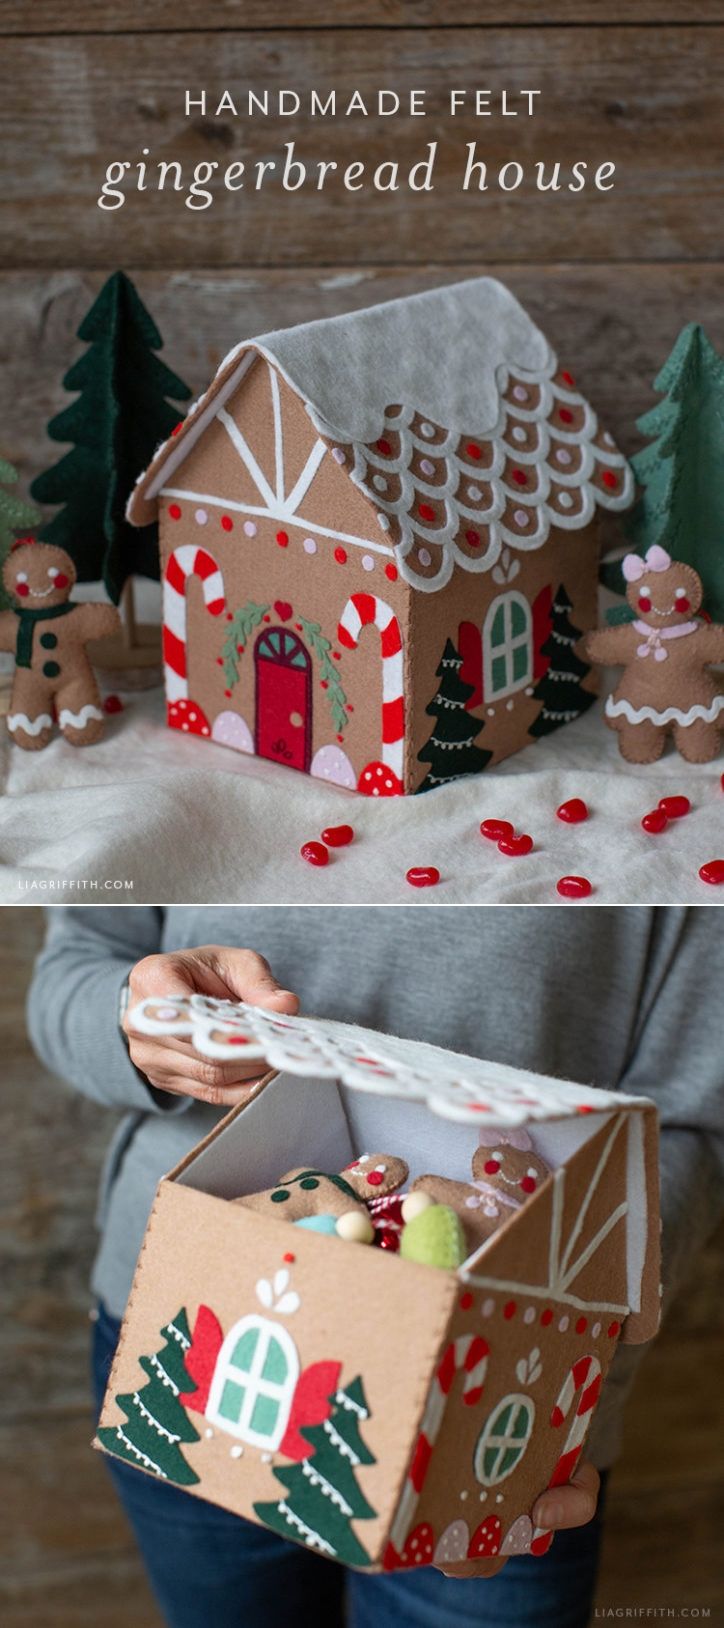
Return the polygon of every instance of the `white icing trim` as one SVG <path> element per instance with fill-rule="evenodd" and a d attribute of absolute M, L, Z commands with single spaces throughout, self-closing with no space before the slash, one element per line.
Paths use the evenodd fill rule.
<path fill-rule="evenodd" d="M 685 713 L 678 707 L 670 706 L 660 711 L 646 705 L 635 709 L 626 698 L 615 699 L 613 695 L 607 698 L 605 706 L 605 716 L 613 718 L 624 716 L 632 725 L 647 721 L 662 726 L 669 723 L 675 723 L 685 727 L 697 721 L 710 723 L 715 721 L 724 709 L 724 694 L 719 694 L 713 698 L 709 705 L 695 704 Z"/>
<path fill-rule="evenodd" d="M 278 503 L 283 503 L 285 494 L 284 477 L 284 454 L 282 418 L 278 377 L 274 368 L 269 366 L 268 371 L 272 402 L 274 429 L 275 472 L 276 499 Z"/>
<path fill-rule="evenodd" d="M 178 498 L 222 508 L 228 512 L 235 512 L 269 520 L 276 523 L 283 521 L 303 530 L 306 534 L 325 537 L 362 548 L 367 552 L 374 552 L 394 559 L 395 551 L 392 547 L 372 541 L 368 538 L 342 532 L 318 524 L 315 520 L 300 518 L 281 509 L 250 505 L 208 494 L 177 487 L 164 487 L 159 495 Z"/>
<path fill-rule="evenodd" d="M 300 475 L 289 496 L 284 501 L 283 510 L 285 517 L 290 517 L 295 514 L 300 502 L 308 490 L 325 454 L 328 450 L 325 442 L 320 438 L 315 443 Z"/>
<path fill-rule="evenodd" d="M 84 729 L 90 720 L 103 720 L 103 712 L 93 704 L 87 703 L 77 714 L 72 712 L 68 707 L 60 710 L 58 722 L 61 730 L 68 726 L 79 729 Z"/>
<path fill-rule="evenodd" d="M 236 422 L 225 409 L 220 408 L 217 414 L 218 419 L 228 433 L 230 439 L 261 495 L 265 500 L 267 504 L 274 508 L 277 502 L 277 496 L 272 490 Z"/>
<path fill-rule="evenodd" d="M 18 729 L 22 729 L 26 733 L 33 737 L 38 735 L 43 729 L 52 728 L 52 717 L 48 714 L 41 714 L 32 720 L 23 713 L 16 713 L 7 715 L 7 727 L 10 732 L 14 732 Z"/>

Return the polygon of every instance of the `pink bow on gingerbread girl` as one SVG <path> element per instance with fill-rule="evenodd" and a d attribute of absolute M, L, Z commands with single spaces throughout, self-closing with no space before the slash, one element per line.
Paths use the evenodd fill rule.
<path fill-rule="evenodd" d="M 605 722 L 618 733 L 620 753 L 631 763 L 656 762 L 663 750 L 667 733 L 673 732 L 675 744 L 684 760 L 705 763 L 718 755 L 724 719 L 724 694 L 706 668 L 724 660 L 724 628 L 697 618 L 703 593 L 700 577 L 689 565 L 673 561 L 664 549 L 654 544 L 643 559 L 635 553 L 624 557 L 622 569 L 627 584 L 626 599 L 636 618 L 624 625 L 596 630 L 585 639 L 585 652 L 594 663 L 624 665 L 624 674 L 605 706 Z"/>

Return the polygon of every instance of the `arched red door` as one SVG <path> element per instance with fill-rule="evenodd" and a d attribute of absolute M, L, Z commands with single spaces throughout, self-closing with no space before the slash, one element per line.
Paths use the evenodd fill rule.
<path fill-rule="evenodd" d="M 258 637 L 254 650 L 256 689 L 255 746 L 257 754 L 298 769 L 308 772 L 311 758 L 312 728 L 312 677 L 310 656 L 298 635 L 283 627 L 269 627 Z"/>

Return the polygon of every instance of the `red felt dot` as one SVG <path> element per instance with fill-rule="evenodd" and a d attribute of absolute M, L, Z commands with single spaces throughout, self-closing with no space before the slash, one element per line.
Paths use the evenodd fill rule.
<path fill-rule="evenodd" d="M 532 1193 L 536 1190 L 537 1184 L 535 1178 L 527 1176 L 522 1178 L 519 1185 L 524 1192 L 528 1194 Z"/>
<path fill-rule="evenodd" d="M 668 795 L 660 798 L 658 806 L 665 813 L 670 820 L 682 817 L 689 813 L 691 808 L 690 800 L 685 795 Z"/>
<path fill-rule="evenodd" d="M 337 651 L 333 651 L 332 654 L 334 660 L 339 661 L 341 660 L 341 653 Z"/>
<path fill-rule="evenodd" d="M 698 873 L 701 880 L 711 885 L 719 885 L 724 884 L 724 859 L 714 859 L 701 866 Z"/>
<path fill-rule="evenodd" d="M 114 693 L 106 696 L 103 702 L 103 709 L 106 714 L 111 715 L 119 713 L 124 710 L 124 705 L 120 697 Z"/>
<path fill-rule="evenodd" d="M 593 890 L 591 882 L 586 877 L 577 875 L 567 875 L 560 878 L 555 885 L 559 896 L 573 898 L 581 898 L 590 896 Z"/>
<path fill-rule="evenodd" d="M 482 450 L 478 443 L 472 441 L 467 443 L 465 449 L 468 455 L 475 460 L 479 460 L 482 456 Z"/>
<path fill-rule="evenodd" d="M 398 572 L 397 567 L 393 564 L 390 563 L 385 566 L 385 574 L 388 579 L 393 582 L 397 580 L 398 576 Z"/>
<path fill-rule="evenodd" d="M 638 607 L 644 614 L 650 612 L 652 604 L 650 597 L 645 594 L 639 594 Z"/>
<path fill-rule="evenodd" d="M 602 474 L 602 481 L 605 486 L 610 489 L 615 489 L 618 485 L 618 478 L 614 472 L 606 469 Z"/>
<path fill-rule="evenodd" d="M 440 882 L 440 871 L 434 867 L 413 867 L 406 872 L 406 880 L 412 887 L 421 888 L 436 885 Z"/>
<path fill-rule="evenodd" d="M 470 528 L 465 531 L 465 538 L 470 547 L 474 547 L 478 546 L 480 542 L 480 534 L 475 528 Z"/>
<path fill-rule="evenodd" d="M 511 1300 L 505 1304 L 503 1311 L 503 1315 L 506 1320 L 511 1320 L 515 1315 L 517 1309 L 516 1302 Z"/>
<path fill-rule="evenodd" d="M 527 476 L 523 470 L 517 468 L 512 471 L 512 478 L 518 485 L 523 486 L 527 484 Z"/>
<path fill-rule="evenodd" d="M 237 647 L 237 653 L 240 654 L 244 653 L 245 648 L 243 644 L 238 644 Z"/>
<path fill-rule="evenodd" d="M 530 835 L 523 833 L 513 837 L 504 836 L 498 842 L 498 850 L 507 856 L 516 857 L 527 855 L 533 849 L 533 840 Z"/>
<path fill-rule="evenodd" d="M 308 841 L 303 844 L 300 849 L 300 856 L 313 866 L 322 867 L 327 865 L 329 860 L 329 854 L 327 849 L 322 843 L 315 841 Z"/>
<path fill-rule="evenodd" d="M 500 1169 L 500 1162 L 494 1159 L 490 1159 L 484 1163 L 484 1169 L 487 1174 L 493 1175 L 498 1173 Z"/>
<path fill-rule="evenodd" d="M 563 822 L 572 824 L 584 822 L 588 817 L 589 811 L 584 800 L 576 796 L 563 802 L 556 810 L 557 817 Z"/>
<path fill-rule="evenodd" d="M 616 1338 L 620 1331 L 620 1323 L 615 1320 L 608 1326 L 608 1338 Z"/>
<path fill-rule="evenodd" d="M 226 620 L 228 621 L 232 621 L 233 619 L 233 613 L 229 612 L 227 613 L 226 614 Z"/>
<path fill-rule="evenodd" d="M 223 662 L 223 658 L 217 656 L 216 660 L 216 664 L 223 667 L 224 663 Z"/>
<path fill-rule="evenodd" d="M 435 517 L 435 510 L 433 506 L 425 502 L 421 502 L 418 506 L 418 510 L 420 517 L 426 520 L 433 520 Z"/>
<path fill-rule="evenodd" d="M 553 1313 L 551 1309 L 547 1308 L 541 1314 L 540 1322 L 542 1326 L 549 1326 L 553 1319 Z"/>
<path fill-rule="evenodd" d="M 325 828 L 321 834 L 322 841 L 330 847 L 339 847 L 347 845 L 353 841 L 354 835 L 354 830 L 350 825 L 344 824 L 339 826 Z"/>
<path fill-rule="evenodd" d="M 288 1251 L 284 1253 L 282 1258 L 284 1262 L 289 1263 L 294 1263 L 296 1258 L 294 1253 Z"/>
<path fill-rule="evenodd" d="M 562 406 L 559 409 L 559 416 L 562 422 L 569 424 L 573 421 L 573 413 L 569 408 Z"/>
<path fill-rule="evenodd" d="M 320 681 L 320 687 L 326 690 L 328 687 L 328 682 L 325 678 Z"/>
<path fill-rule="evenodd" d="M 641 825 L 644 830 L 650 834 L 659 834 L 666 829 L 668 822 L 666 813 L 660 806 L 644 815 L 641 821 Z"/>
<path fill-rule="evenodd" d="M 26 597 L 29 593 L 29 585 L 26 583 L 16 583 L 15 590 L 15 594 L 19 597 Z"/>
<path fill-rule="evenodd" d="M 276 533 L 276 540 L 279 546 L 284 547 L 288 547 L 289 538 L 287 532 L 283 530 L 281 530 Z"/>
<path fill-rule="evenodd" d="M 575 377 L 567 370 L 562 370 L 561 377 L 562 381 L 571 388 L 575 388 Z"/>
<path fill-rule="evenodd" d="M 226 698 L 230 698 L 232 693 L 230 689 L 225 689 L 224 694 Z"/>
<path fill-rule="evenodd" d="M 263 622 L 266 624 L 270 623 L 271 619 L 269 615 L 265 615 L 263 618 Z"/>
<path fill-rule="evenodd" d="M 176 503 L 169 504 L 168 513 L 169 517 L 174 520 L 178 520 L 181 516 L 181 507 Z"/>
<path fill-rule="evenodd" d="M 385 438 L 379 438 L 376 444 L 377 450 L 384 456 L 389 456 L 391 453 L 391 443 Z"/>
<path fill-rule="evenodd" d="M 230 516 L 224 514 L 221 518 L 221 526 L 226 532 L 230 532 L 233 528 L 233 521 Z"/>
<path fill-rule="evenodd" d="M 490 840 L 498 841 L 503 837 L 512 837 L 514 834 L 514 827 L 509 821 L 493 818 L 489 818 L 482 821 L 480 825 L 480 831 L 483 836 Z"/>
<path fill-rule="evenodd" d="M 172 436 L 176 436 L 180 432 L 183 427 L 184 421 L 181 421 L 175 425 L 171 433 Z"/>
<path fill-rule="evenodd" d="M 587 1328 L 587 1319 L 582 1316 L 576 1320 L 575 1329 L 576 1333 L 583 1334 Z"/>
<path fill-rule="evenodd" d="M 68 585 L 69 579 L 65 574 L 59 572 L 55 578 L 53 585 L 56 590 L 65 588 Z"/>
<path fill-rule="evenodd" d="M 690 600 L 684 596 L 681 597 L 677 598 L 675 608 L 681 614 L 687 613 L 690 609 Z"/>
<path fill-rule="evenodd" d="M 473 1294 L 469 1292 L 466 1292 L 461 1295 L 459 1303 L 461 1310 L 467 1310 L 474 1304 L 474 1298 Z"/>
<path fill-rule="evenodd" d="M 334 557 L 336 562 L 342 565 L 346 563 L 347 559 L 347 551 L 341 546 L 334 549 Z"/>
<path fill-rule="evenodd" d="M 383 1175 L 381 1172 L 373 1170 L 366 1175 L 366 1180 L 369 1185 L 378 1186 L 382 1184 L 383 1179 Z"/>

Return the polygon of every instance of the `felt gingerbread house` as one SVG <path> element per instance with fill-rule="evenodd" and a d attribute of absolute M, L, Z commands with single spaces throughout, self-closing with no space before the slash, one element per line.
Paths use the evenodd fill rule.
<path fill-rule="evenodd" d="M 168 722 L 176 727 L 373 795 L 411 793 L 484 768 L 575 717 L 591 703 L 596 685 L 576 643 L 597 621 L 598 507 L 620 511 L 631 503 L 634 485 L 627 464 L 543 336 L 508 290 L 492 279 L 482 278 L 244 341 L 228 354 L 210 387 L 158 452 L 129 499 L 128 517 L 140 527 L 159 518 Z"/>
<path fill-rule="evenodd" d="M 188 1036 L 202 1056 L 264 1058 L 273 1070 L 160 1185 L 145 1237 L 95 1444 L 149 1474 L 162 1477 L 337 1561 L 375 1571 L 547 1550 L 552 1534 L 533 1527 L 530 1512 L 539 1493 L 573 1474 L 617 1341 L 640 1342 L 654 1335 L 659 1313 L 657 1121 L 650 1102 L 553 1080 L 343 1024 L 283 1016 L 196 998 L 145 1001 L 133 1014 L 144 1033 Z M 404 1123 L 411 1174 L 435 1129 L 443 1175 L 465 1178 L 481 1127 L 526 1128 L 551 1171 L 537 1192 L 455 1272 L 285 1223 L 277 1203 L 266 1214 L 229 1201 L 270 1186 L 300 1162 L 318 1171 L 342 1171 L 360 1152 L 355 1133 L 357 1106 L 379 1100 L 381 1126 Z"/>

